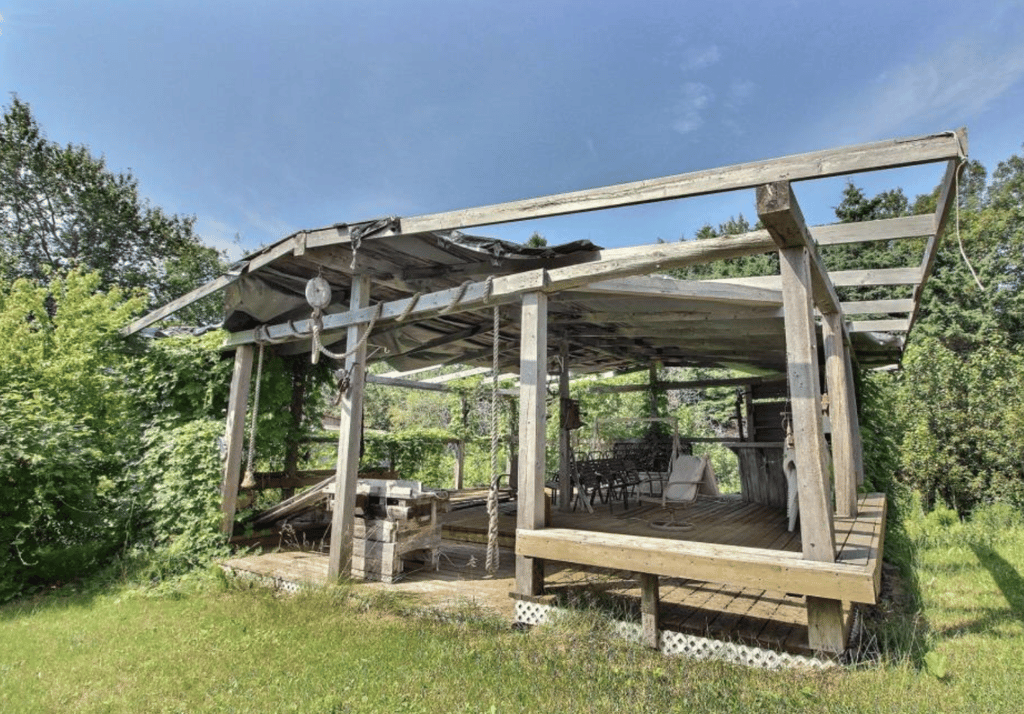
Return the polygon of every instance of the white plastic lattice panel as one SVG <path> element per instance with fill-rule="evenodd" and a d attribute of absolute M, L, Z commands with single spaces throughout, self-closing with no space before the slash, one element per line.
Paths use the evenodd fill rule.
<path fill-rule="evenodd" d="M 703 637 L 670 631 L 662 631 L 660 639 L 660 650 L 667 655 L 674 655 L 704 660 L 714 659 L 754 667 L 769 669 L 779 669 L 785 667 L 803 667 L 819 669 L 835 666 L 833 662 L 804 656 L 778 652 L 769 649 L 746 645 L 724 642 Z"/>
<path fill-rule="evenodd" d="M 539 603 L 517 600 L 515 604 L 514 622 L 527 625 L 534 625 L 546 623 L 551 610 L 551 606 Z"/>

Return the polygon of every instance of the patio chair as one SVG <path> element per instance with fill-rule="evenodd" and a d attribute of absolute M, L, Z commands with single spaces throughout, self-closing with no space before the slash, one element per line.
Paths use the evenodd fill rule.
<path fill-rule="evenodd" d="M 717 493 L 717 484 L 713 470 L 706 456 L 698 457 L 680 453 L 674 460 L 671 471 L 659 497 L 641 496 L 640 501 L 659 504 L 671 514 L 668 520 L 660 519 L 651 521 L 651 527 L 669 530 L 690 530 L 695 527 L 691 522 L 677 520 L 677 510 L 681 510 L 696 501 L 698 494 L 702 487 L 710 493 Z"/>
<path fill-rule="evenodd" d="M 593 505 L 595 498 L 600 497 L 604 503 L 605 497 L 602 491 L 603 484 L 599 473 L 596 467 L 596 462 L 589 458 L 579 458 L 575 462 L 572 474 L 575 493 L 572 502 L 572 510 L 575 511 L 577 504 L 582 502 L 588 512 L 593 513 Z"/>

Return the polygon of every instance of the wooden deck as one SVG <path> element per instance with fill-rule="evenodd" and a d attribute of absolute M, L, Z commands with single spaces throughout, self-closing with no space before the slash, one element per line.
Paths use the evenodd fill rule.
<path fill-rule="evenodd" d="M 809 654 L 805 594 L 784 588 L 759 587 L 681 577 L 679 571 L 660 578 L 661 599 L 660 616 L 663 629 L 751 644 L 799 654 Z M 605 537 L 659 538 L 688 547 L 722 547 L 772 551 L 785 560 L 800 560 L 799 530 L 789 533 L 783 509 L 746 503 L 731 497 L 703 498 L 679 516 L 695 524 L 693 530 L 683 533 L 653 529 L 650 522 L 666 515 L 658 508 L 645 505 L 623 511 L 620 503 L 612 513 L 606 505 L 593 514 L 552 512 L 552 527 L 538 533 L 570 530 Z M 394 584 L 368 583 L 359 587 L 380 588 L 405 593 L 423 606 L 443 608 L 477 606 L 511 619 L 514 610 L 515 556 L 511 548 L 501 548 L 499 573 L 493 578 L 484 573 L 486 514 L 481 507 L 446 513 L 439 571 L 429 570 L 426 565 L 409 567 L 400 582 Z M 618 610 L 636 615 L 639 611 L 640 591 L 636 571 L 639 561 L 633 560 L 627 568 L 605 561 L 602 567 L 551 561 L 545 563 L 546 594 L 541 600 L 553 604 L 597 601 L 615 604 Z M 878 583 L 884 530 L 884 497 L 873 493 L 860 498 L 860 515 L 855 519 L 836 519 L 839 568 L 858 568 L 862 582 Z M 279 552 L 226 560 L 225 568 L 268 578 L 280 583 L 319 584 L 327 583 L 327 555 L 308 552 Z M 515 539 L 515 503 L 502 504 L 499 522 L 502 539 L 507 543 Z M 843 597 L 845 612 L 850 613 L 849 597 Z"/>

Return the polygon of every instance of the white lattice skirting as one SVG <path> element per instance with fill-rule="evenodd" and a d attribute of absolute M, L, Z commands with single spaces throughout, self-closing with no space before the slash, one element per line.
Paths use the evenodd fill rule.
<path fill-rule="evenodd" d="M 764 648 L 727 642 L 663 629 L 659 634 L 659 650 L 665 655 L 675 655 L 702 660 L 717 660 L 765 669 L 804 668 L 824 669 L 835 666 L 833 662 L 806 656 L 779 652 Z M 527 625 L 543 624 L 559 617 L 568 616 L 570 610 L 549 605 L 517 600 L 515 607 L 515 622 Z M 630 641 L 640 643 L 642 630 L 641 624 L 613 620 L 610 625 L 616 635 Z"/>
<path fill-rule="evenodd" d="M 302 584 L 287 580 L 280 577 L 259 574 L 228 566 L 222 565 L 221 567 L 230 575 L 240 579 L 254 582 L 262 586 L 270 587 L 276 591 L 292 594 L 297 593 L 303 588 Z"/>

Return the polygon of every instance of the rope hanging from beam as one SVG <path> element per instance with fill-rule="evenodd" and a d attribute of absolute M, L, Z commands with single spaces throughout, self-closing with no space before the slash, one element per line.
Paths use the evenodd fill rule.
<path fill-rule="evenodd" d="M 256 379 L 250 430 L 246 467 L 243 480 L 240 488 L 251 489 L 256 486 L 255 476 L 253 471 L 255 454 L 258 419 L 265 345 L 260 342 L 259 349 Z"/>
<path fill-rule="evenodd" d="M 493 313 L 492 370 L 491 413 L 491 440 L 490 457 L 491 477 L 487 503 L 488 523 L 488 535 L 486 561 L 486 572 L 492 575 L 496 574 L 499 564 L 498 533 L 498 493 L 500 477 L 498 473 L 499 423 L 499 392 L 500 310 L 496 304 L 492 309 Z"/>

